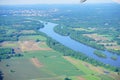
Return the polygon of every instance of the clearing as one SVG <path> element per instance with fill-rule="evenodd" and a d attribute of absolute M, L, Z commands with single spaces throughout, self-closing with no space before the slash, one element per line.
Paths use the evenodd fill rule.
<path fill-rule="evenodd" d="M 18 44 L 19 42 L 19 47 L 23 52 L 26 51 L 41 50 L 52 50 L 49 48 L 45 48 L 39 46 L 43 46 L 41 45 L 45 46 L 45 44 L 41 42 L 29 41 L 19 41 Z"/>
<path fill-rule="evenodd" d="M 38 66 L 38 68 L 43 66 L 39 61 L 37 58 L 31 58 L 30 60 L 37 68 Z"/>

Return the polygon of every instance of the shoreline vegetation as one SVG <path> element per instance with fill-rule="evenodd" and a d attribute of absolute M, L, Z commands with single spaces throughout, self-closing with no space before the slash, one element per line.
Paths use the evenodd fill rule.
<path fill-rule="evenodd" d="M 116 60 L 117 60 L 117 56 L 111 56 L 111 59 Z"/>
<path fill-rule="evenodd" d="M 103 50 L 104 52 L 105 48 L 105 47 L 97 44 L 94 42 L 89 42 L 93 40 L 93 39 L 86 37 L 80 34 L 84 33 L 79 31 L 75 32 L 74 30 L 71 30 L 65 27 L 61 28 L 61 26 L 59 25 L 55 27 L 54 26 L 54 31 L 59 34 L 63 36 L 70 36 L 70 38 L 74 40 L 89 46 L 99 50 Z"/>
<path fill-rule="evenodd" d="M 78 31 L 72 30 L 64 26 L 58 25 L 55 27 L 54 26 L 54 31 L 60 35 L 65 36 L 70 36 L 70 38 L 83 44 L 87 45 L 96 49 L 99 50 L 105 51 L 106 50 L 110 52 L 115 54 L 120 55 L 120 50 L 107 49 L 102 45 L 96 43 L 95 40 L 92 39 L 88 37 L 82 35 L 87 33 L 83 31 Z M 90 34 L 91 34 L 91 33 L 90 32 Z"/>
<path fill-rule="evenodd" d="M 107 58 L 107 55 L 106 55 L 100 51 L 99 50 L 95 50 L 94 53 L 96 55 L 99 57 L 103 58 Z"/>
<path fill-rule="evenodd" d="M 83 61 L 87 62 L 95 66 L 100 66 L 113 71 L 115 72 L 119 72 L 120 71 L 120 67 L 110 66 L 112 65 L 106 64 L 105 64 L 99 61 L 89 57 L 83 53 L 79 52 L 77 52 L 63 45 L 50 37 L 48 37 L 45 33 L 41 32 L 39 32 L 43 35 L 41 36 L 45 36 L 47 38 L 46 42 L 49 47 L 59 52 L 63 53 L 63 56 L 70 56 L 74 58 L 79 59 Z M 63 35 L 61 36 L 66 36 L 69 34 L 64 33 L 67 35 Z M 100 50 L 102 49 L 97 49 Z M 61 31 L 60 29 L 59 31 Z M 55 27 L 54 28 L 55 30 Z"/>

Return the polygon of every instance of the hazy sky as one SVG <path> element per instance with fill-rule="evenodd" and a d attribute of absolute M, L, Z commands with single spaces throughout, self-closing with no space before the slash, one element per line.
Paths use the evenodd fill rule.
<path fill-rule="evenodd" d="M 24 4 L 79 4 L 80 2 L 80 0 L 0 0 L 0 5 L 11 5 Z M 112 0 L 88 0 L 84 3 L 108 3 L 112 2 Z M 117 0 L 119 1 L 120 1 L 120 0 Z"/>

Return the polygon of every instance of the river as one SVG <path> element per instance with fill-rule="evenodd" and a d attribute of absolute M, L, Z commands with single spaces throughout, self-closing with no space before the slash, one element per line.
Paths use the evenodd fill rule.
<path fill-rule="evenodd" d="M 106 64 L 109 64 L 113 66 L 120 67 L 120 56 L 118 56 L 117 60 L 112 60 L 110 57 L 114 54 L 107 51 L 103 51 L 103 54 L 104 52 L 107 56 L 107 58 L 101 58 L 97 56 L 93 53 L 95 49 L 91 47 L 78 42 L 72 39 L 68 36 L 62 36 L 54 32 L 53 28 L 57 25 L 57 24 L 49 22 L 46 23 L 48 24 L 43 24 L 46 26 L 38 31 L 40 31 L 47 34 L 50 38 L 51 37 L 65 46 L 66 46 L 76 51 L 82 52 L 83 53 L 90 57 L 91 57 L 102 62 Z M 43 22 L 42 20 L 41 22 Z"/>

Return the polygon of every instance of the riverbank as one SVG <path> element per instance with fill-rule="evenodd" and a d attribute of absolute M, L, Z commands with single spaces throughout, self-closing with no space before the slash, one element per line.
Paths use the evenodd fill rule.
<path fill-rule="evenodd" d="M 55 40 L 59 42 L 63 45 L 75 51 L 84 53 L 86 55 L 91 58 L 95 58 L 94 59 L 104 63 L 104 64 L 108 64 L 113 66 L 120 67 L 120 61 L 119 63 L 120 57 L 119 55 L 117 60 L 113 60 L 110 58 L 112 55 L 113 54 L 107 51 L 103 51 L 105 52 L 103 53 L 107 55 L 107 58 L 105 59 L 103 59 L 97 56 L 93 53 L 95 49 L 89 46 L 83 44 L 71 39 L 70 37 L 66 36 L 62 36 L 54 32 L 53 28 L 54 30 L 54 28 L 57 24 L 52 23 L 48 22 L 46 23 L 48 24 L 43 24 L 46 26 L 38 31 L 40 31 L 44 33 Z"/>

